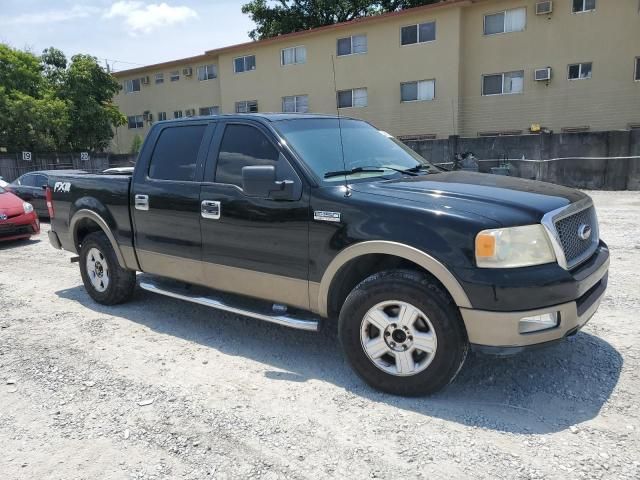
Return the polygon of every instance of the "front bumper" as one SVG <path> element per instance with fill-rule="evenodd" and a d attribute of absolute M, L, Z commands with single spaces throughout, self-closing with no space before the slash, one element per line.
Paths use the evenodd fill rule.
<path fill-rule="evenodd" d="M 558 340 L 575 333 L 584 326 L 595 313 L 605 293 L 608 279 L 609 258 L 607 253 L 606 260 L 594 271 L 587 277 L 580 280 L 578 290 L 583 293 L 576 300 L 546 307 L 520 311 L 490 311 L 460 308 L 470 342 L 474 349 L 491 353 L 504 354 L 516 353 L 527 347 L 537 346 Z M 527 333 L 520 333 L 520 322 L 523 318 L 557 312 L 559 318 L 558 325 L 549 329 Z"/>
<path fill-rule="evenodd" d="M 34 211 L 30 213 L 24 214 L 9 219 L 5 221 L 0 222 L 0 241 L 6 241 L 31 237 L 40 233 L 40 225 L 39 220 Z"/>

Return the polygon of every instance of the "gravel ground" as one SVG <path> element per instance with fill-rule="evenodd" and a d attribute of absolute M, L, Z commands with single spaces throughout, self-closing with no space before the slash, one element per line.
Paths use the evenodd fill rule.
<path fill-rule="evenodd" d="M 339 348 L 335 328 L 328 327 L 320 334 L 297 331 L 212 310 L 138 290 L 131 304 L 108 308 L 94 303 L 83 290 L 77 265 L 69 263 L 70 254 L 52 249 L 46 239 L 47 224 L 38 239 L 0 245 L 0 470 L 3 478 L 46 479 L 275 478 L 501 478 L 518 479 L 541 478 L 640 478 L 640 325 L 637 318 L 640 305 L 640 193 L 591 192 L 599 209 L 602 236 L 611 246 L 612 256 L 609 288 L 600 310 L 581 333 L 556 346 L 506 359 L 471 355 L 454 385 L 430 398 L 404 399 L 376 392 L 364 385 L 349 368 Z"/>

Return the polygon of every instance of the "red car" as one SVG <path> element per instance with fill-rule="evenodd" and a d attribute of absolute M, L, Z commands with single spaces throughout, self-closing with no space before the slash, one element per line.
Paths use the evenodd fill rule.
<path fill-rule="evenodd" d="M 0 188 L 0 241 L 20 239 L 28 238 L 32 236 L 40 233 L 40 223 L 37 215 L 33 207 L 30 203 L 24 201 L 12 193 L 1 187 Z"/>

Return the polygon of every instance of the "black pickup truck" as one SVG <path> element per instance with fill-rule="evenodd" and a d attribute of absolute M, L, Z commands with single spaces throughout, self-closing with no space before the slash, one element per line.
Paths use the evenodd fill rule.
<path fill-rule="evenodd" d="M 360 377 L 376 388 L 404 396 L 432 393 L 454 380 L 470 348 L 500 355 L 554 342 L 575 333 L 593 316 L 605 292 L 610 252 L 599 236 L 595 209 L 588 195 L 565 187 L 509 177 L 440 170 L 389 135 L 360 120 L 320 115 L 257 114 L 212 116 L 156 123 L 149 132 L 132 175 L 51 175 L 47 192 L 51 218 L 50 241 L 54 247 L 77 253 L 83 282 L 90 296 L 99 303 L 114 304 L 130 300 L 136 284 L 146 290 L 296 328 L 316 331 L 325 319 L 337 319 L 339 335 L 346 356 Z"/>

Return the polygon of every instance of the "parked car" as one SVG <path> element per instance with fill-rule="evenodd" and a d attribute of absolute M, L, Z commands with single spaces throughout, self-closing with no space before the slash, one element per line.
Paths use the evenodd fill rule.
<path fill-rule="evenodd" d="M 141 289 L 299 329 L 317 330 L 326 319 L 337 319 L 340 342 L 354 370 L 373 387 L 396 394 L 415 395 L 435 392 L 456 378 L 470 347 L 482 353 L 509 354 L 560 340 L 577 332 L 594 314 L 606 290 L 610 250 L 599 237 L 595 208 L 587 194 L 565 187 L 522 179 L 462 171 L 442 172 L 391 136 L 360 120 L 314 115 L 260 114 L 185 119 L 154 124 L 147 136 L 132 176 L 51 175 L 47 192 L 52 201 L 51 245 L 78 253 L 80 272 L 87 292 L 97 302 L 108 305 L 127 301 L 133 294 L 138 270 Z"/>
<path fill-rule="evenodd" d="M 22 199 L 31 203 L 40 218 L 48 218 L 49 214 L 47 208 L 44 189 L 47 185 L 49 176 L 54 173 L 79 174 L 88 173 L 82 170 L 50 170 L 46 171 L 35 171 L 24 174 L 9 184 L 6 188 Z"/>
<path fill-rule="evenodd" d="M 24 201 L 4 188 L 0 186 L 0 241 L 28 238 L 40 233 L 40 226 L 38 217 L 33 207 L 30 203 Z"/>

